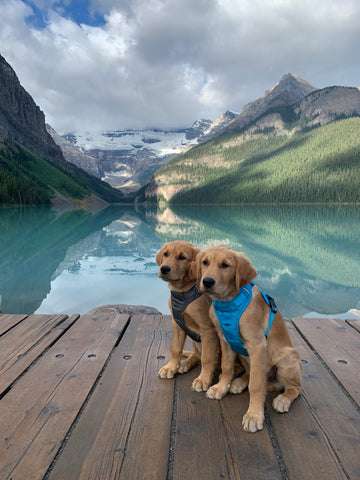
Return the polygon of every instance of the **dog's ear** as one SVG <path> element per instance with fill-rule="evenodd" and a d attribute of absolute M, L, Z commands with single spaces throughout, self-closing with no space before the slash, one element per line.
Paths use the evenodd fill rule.
<path fill-rule="evenodd" d="M 156 255 L 155 259 L 157 264 L 160 265 L 162 263 L 163 251 L 163 246 L 158 253 Z"/>
<path fill-rule="evenodd" d="M 198 268 L 197 265 L 197 261 L 195 260 L 191 262 L 189 267 L 188 274 L 190 280 L 196 280 L 197 282 L 197 272 Z"/>
<path fill-rule="evenodd" d="M 196 280 L 197 282 L 197 274 L 198 268 L 197 257 L 200 252 L 200 249 L 196 247 L 192 246 L 192 260 L 189 267 L 188 273 L 190 280 Z"/>
<path fill-rule="evenodd" d="M 250 260 L 246 256 L 241 253 L 236 253 L 236 264 L 235 283 L 236 291 L 239 292 L 240 288 L 249 283 L 257 276 L 257 272 L 255 268 L 251 264 Z"/>
<path fill-rule="evenodd" d="M 193 254 L 192 258 L 193 262 L 197 257 L 197 256 L 200 252 L 200 249 L 196 247 L 193 246 L 192 253 Z"/>
<path fill-rule="evenodd" d="M 201 272 L 201 263 L 203 256 L 203 255 L 199 248 L 195 259 L 191 264 L 190 270 L 192 278 L 192 279 L 196 280 L 196 285 L 197 283 L 198 288 L 200 288 Z"/>

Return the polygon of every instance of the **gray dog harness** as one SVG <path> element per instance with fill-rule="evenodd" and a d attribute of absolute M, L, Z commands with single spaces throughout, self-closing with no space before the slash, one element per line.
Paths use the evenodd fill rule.
<path fill-rule="evenodd" d="M 176 322 L 181 329 L 193 340 L 197 342 L 201 342 L 201 338 L 198 334 L 187 327 L 184 321 L 183 317 L 183 313 L 187 306 L 202 295 L 202 294 L 195 285 L 187 292 L 177 292 L 171 291 L 171 302 L 173 317 Z"/>

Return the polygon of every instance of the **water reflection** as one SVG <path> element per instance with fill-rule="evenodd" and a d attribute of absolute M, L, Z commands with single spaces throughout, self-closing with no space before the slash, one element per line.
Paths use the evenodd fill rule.
<path fill-rule="evenodd" d="M 173 207 L 172 211 L 166 208 L 159 217 L 159 223 L 155 231 L 166 240 L 177 238 L 181 233 L 184 238 L 200 246 L 223 243 L 245 253 L 256 267 L 258 271 L 257 283 L 265 290 L 272 292 L 286 316 L 302 316 L 310 312 L 317 312 L 330 315 L 348 311 L 348 308 L 360 308 L 360 250 L 359 246 L 360 230 L 360 209 L 355 206 L 207 206 Z"/>
<path fill-rule="evenodd" d="M 292 206 L 281 207 L 237 206 L 170 207 L 157 211 L 133 207 L 111 208 L 95 213 L 79 210 L 58 214 L 52 210 L 39 208 L 0 208 L 0 308 L 7 313 L 83 313 L 97 306 L 110 303 L 142 304 L 156 307 L 164 313 L 168 313 L 166 284 L 157 278 L 157 266 L 154 260 L 155 253 L 164 241 L 182 238 L 200 246 L 223 243 L 246 253 L 258 270 L 257 284 L 275 297 L 283 313 L 288 317 L 305 315 L 310 312 L 336 315 L 352 308 L 360 308 L 360 252 L 358 239 L 360 235 L 360 216 L 358 207 Z"/>

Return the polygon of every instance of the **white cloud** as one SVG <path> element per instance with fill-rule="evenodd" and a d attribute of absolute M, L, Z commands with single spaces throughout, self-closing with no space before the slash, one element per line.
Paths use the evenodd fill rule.
<path fill-rule="evenodd" d="M 247 103 L 261 96 L 287 72 L 296 73 L 316 86 L 322 87 L 336 84 L 354 86 L 359 85 L 360 69 L 358 58 L 360 6 L 356 0 L 327 0 L 295 2 L 291 0 L 197 0 L 140 0 L 120 2 L 115 0 L 90 0 L 90 15 L 101 12 L 104 16 L 101 25 L 92 26 L 65 16 L 66 7 L 77 2 L 65 2 L 60 10 L 59 2 L 35 0 L 37 7 L 45 9 L 43 17 L 47 22 L 43 29 L 35 28 L 31 22 L 32 9 L 20 0 L 0 0 L 0 37 L 1 53 L 17 72 L 21 82 L 45 113 L 48 122 L 59 131 L 146 126 L 185 126 L 202 117 L 214 118 L 228 108 L 238 111 Z M 50 9 L 56 4 L 57 11 Z"/>

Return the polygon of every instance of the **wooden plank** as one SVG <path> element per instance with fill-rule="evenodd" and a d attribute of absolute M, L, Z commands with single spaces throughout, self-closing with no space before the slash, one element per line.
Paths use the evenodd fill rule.
<path fill-rule="evenodd" d="M 298 332 L 293 327 L 289 329 L 293 344 L 299 351 L 303 364 L 303 396 L 316 422 L 327 437 L 333 451 L 350 478 L 360 478 L 360 412 L 340 387 L 337 382 L 305 343 Z"/>
<path fill-rule="evenodd" d="M 314 319 L 304 318 L 294 318 L 293 322 L 312 347 L 319 354 L 352 397 L 360 406 L 360 335 L 345 322 L 339 319 L 318 318 Z"/>
<path fill-rule="evenodd" d="M 360 333 L 360 318 L 358 319 L 347 319 L 346 322 L 347 323 L 356 330 Z"/>
<path fill-rule="evenodd" d="M 197 368 L 178 378 L 178 393 L 176 423 L 176 439 L 173 472 L 173 479 L 178 480 L 186 478 L 193 478 L 199 480 L 217 478 L 228 478 L 229 471 L 228 460 L 225 455 L 228 454 L 227 441 L 221 416 L 220 402 L 206 399 L 205 393 L 192 392 L 191 387 L 192 382 L 199 374 L 199 369 Z"/>
<path fill-rule="evenodd" d="M 27 317 L 27 315 L 13 314 L 1 314 L 0 317 L 0 335 L 2 335 L 15 326 Z"/>
<path fill-rule="evenodd" d="M 9 331 L 0 338 L 0 397 L 10 386 L 44 351 L 51 344 L 61 335 L 61 331 L 53 329 L 66 319 L 68 315 L 31 315 Z"/>
<path fill-rule="evenodd" d="M 359 412 L 348 397 L 344 393 L 331 375 L 293 327 L 289 325 L 289 331 L 294 345 L 299 351 L 303 364 L 303 390 L 301 395 L 291 407 L 289 413 L 283 414 L 276 414 L 271 405 L 272 399 L 275 395 L 269 395 L 267 402 L 268 409 L 280 449 L 289 474 L 289 478 L 314 478 L 314 471 L 318 480 L 359 478 L 360 472 L 359 442 L 360 438 L 360 419 Z"/>
<path fill-rule="evenodd" d="M 88 314 L 82 316 L 61 338 L 58 342 L 41 357 L 34 367 L 23 376 L 0 402 L 1 415 L 0 420 L 0 478 L 18 480 L 29 478 L 33 480 L 42 479 L 100 373 L 120 335 L 128 319 L 128 315 L 111 314 L 94 317 Z"/>
<path fill-rule="evenodd" d="M 174 380 L 163 380 L 158 377 L 158 370 L 170 357 L 170 346 L 172 334 L 171 319 L 168 317 L 136 316 L 131 318 L 130 323 L 119 345 L 114 351 L 98 385 L 82 414 L 65 447 L 49 475 L 49 480 L 73 480 L 82 479 L 107 480 L 120 478 L 129 479 L 166 479 L 174 389 Z"/>
<path fill-rule="evenodd" d="M 195 478 L 199 480 L 205 480 L 219 478 L 249 480 L 256 478 L 267 479 L 281 479 L 282 477 L 267 429 L 255 434 L 250 434 L 244 431 L 241 423 L 248 406 L 249 398 L 247 391 L 239 395 L 229 395 L 220 401 L 207 399 L 204 393 L 199 393 L 191 391 L 191 383 L 200 372 L 197 368 L 183 376 L 179 377 L 178 384 L 178 395 L 176 423 L 176 441 L 173 471 L 173 479 Z"/>
<path fill-rule="evenodd" d="M 279 479 L 283 478 L 281 472 L 279 463 L 269 433 L 266 423 L 263 431 L 252 434 L 244 431 L 242 425 L 242 419 L 248 408 L 250 398 L 247 390 L 239 395 L 229 395 L 221 401 L 222 413 L 226 429 L 226 434 L 229 444 L 229 457 L 233 466 L 230 471 L 232 474 L 230 478 L 239 478 L 242 480 L 252 480 L 261 477 L 262 480 Z"/>

